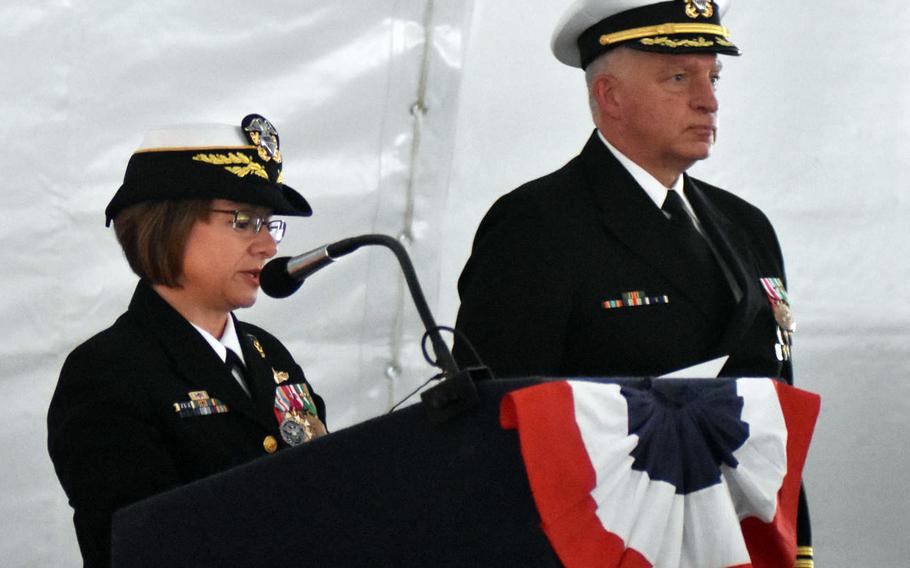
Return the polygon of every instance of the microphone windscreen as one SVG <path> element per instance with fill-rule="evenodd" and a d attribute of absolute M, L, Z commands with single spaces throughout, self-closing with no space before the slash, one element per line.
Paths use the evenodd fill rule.
<path fill-rule="evenodd" d="M 288 273 L 287 268 L 290 257 L 281 257 L 268 262 L 263 268 L 260 274 L 260 285 L 263 292 L 269 296 L 275 298 L 284 298 L 289 296 L 299 289 L 303 281 L 292 278 Z"/>

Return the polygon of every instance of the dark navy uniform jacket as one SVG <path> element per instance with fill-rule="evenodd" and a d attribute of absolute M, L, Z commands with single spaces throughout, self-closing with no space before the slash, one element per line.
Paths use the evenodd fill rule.
<path fill-rule="evenodd" d="M 456 326 L 471 341 L 482 359 L 497 376 L 655 376 L 724 354 L 731 355 L 721 373 L 725 376 L 782 377 L 791 382 L 791 365 L 780 361 L 776 352 L 777 324 L 760 279 L 773 277 L 785 280 L 782 256 L 774 230 L 762 211 L 728 192 L 685 176 L 685 193 L 708 236 L 729 269 L 741 296 L 723 326 L 712 325 L 707 307 L 712 300 L 694 276 L 665 216 L 594 133 L 580 155 L 556 172 L 526 184 L 497 200 L 480 224 L 471 254 L 458 283 L 461 305 Z M 622 299 L 627 292 L 641 292 L 649 298 L 666 298 L 667 302 L 607 309 L 603 303 Z M 456 342 L 455 356 L 463 366 L 474 363 L 463 342 Z"/>
<path fill-rule="evenodd" d="M 760 282 L 764 278 L 777 278 L 786 283 L 782 254 L 772 225 L 760 210 L 727 191 L 686 176 L 684 191 L 708 237 L 729 270 L 731 297 L 738 288 L 727 322 L 720 326 L 711 323 L 712 301 L 689 266 L 664 214 L 593 132 L 580 155 L 555 172 L 524 185 L 498 199 L 479 225 L 471 255 L 457 283 L 461 301 L 456 325 L 497 377 L 534 376 L 658 376 L 720 355 L 730 355 L 719 375 L 733 377 L 776 377 L 793 384 L 792 362 L 781 362 L 777 352 L 780 339 L 771 304 Z M 629 291 L 669 301 L 646 305 L 605 308 L 604 303 L 620 299 Z M 811 532 L 805 498 L 802 492 L 798 521 L 798 544 L 811 546 Z M 462 368 L 479 363 L 464 341 L 456 339 L 454 355 Z"/>
<path fill-rule="evenodd" d="M 245 378 L 253 393 L 248 397 L 207 341 L 144 281 L 139 282 L 127 311 L 109 328 L 77 347 L 65 361 L 48 414 L 48 448 L 59 479 L 74 510 L 74 524 L 86 566 L 109 566 L 112 512 L 126 504 L 269 454 L 268 449 L 285 448 L 273 410 L 275 394 L 274 372 L 288 372 L 288 383 L 306 383 L 303 372 L 282 344 L 264 330 L 234 319 L 246 366 Z M 204 415 L 178 412 L 175 404 L 191 402 L 189 393 L 201 391 L 224 404 L 228 411 Z M 324 402 L 311 389 L 320 419 L 325 420 Z"/>

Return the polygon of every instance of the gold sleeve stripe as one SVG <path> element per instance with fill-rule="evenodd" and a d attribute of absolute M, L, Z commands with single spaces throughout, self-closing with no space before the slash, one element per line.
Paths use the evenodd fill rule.
<path fill-rule="evenodd" d="M 814 556 L 813 547 L 809 546 L 802 546 L 797 548 L 797 556 Z"/>
<path fill-rule="evenodd" d="M 712 24 L 686 23 L 667 23 L 659 25 L 642 27 L 601 35 L 598 42 L 604 47 L 611 44 L 650 36 L 661 35 L 690 34 L 711 34 L 721 36 L 725 38 L 729 37 L 729 30 L 723 26 Z"/>
<path fill-rule="evenodd" d="M 794 568 L 814 568 L 814 561 L 811 559 L 801 559 L 796 561 L 794 565 Z"/>

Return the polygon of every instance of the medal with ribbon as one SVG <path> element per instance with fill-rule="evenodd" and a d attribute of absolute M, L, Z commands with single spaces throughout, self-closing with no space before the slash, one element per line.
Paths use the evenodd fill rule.
<path fill-rule="evenodd" d="M 274 410 L 282 438 L 291 446 L 296 446 L 326 434 L 326 428 L 319 418 L 315 404 L 306 384 L 301 383 L 287 384 L 283 383 L 276 385 Z"/>
<path fill-rule="evenodd" d="M 760 279 L 763 288 L 770 303 L 775 320 L 778 326 L 777 332 L 779 343 L 775 346 L 779 361 L 790 361 L 793 336 L 797 328 L 796 322 L 791 309 L 789 298 L 785 286 L 780 278 L 770 277 Z"/>

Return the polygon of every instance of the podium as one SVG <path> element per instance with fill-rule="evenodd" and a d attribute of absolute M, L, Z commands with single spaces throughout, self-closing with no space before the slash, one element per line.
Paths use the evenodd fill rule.
<path fill-rule="evenodd" d="M 271 566 L 275 565 L 401 567 L 562 567 L 541 526 L 541 517 L 530 488 L 518 432 L 500 425 L 500 402 L 509 391 L 555 381 L 539 378 L 478 381 L 479 405 L 441 425 L 431 425 L 421 403 L 339 431 L 322 438 L 130 505 L 115 514 L 112 539 L 114 566 Z M 587 379 L 583 381 L 616 384 L 627 391 L 654 391 L 672 406 L 682 403 L 676 397 L 701 388 L 709 382 L 693 378 L 699 386 L 688 387 L 683 380 L 619 379 Z M 543 398 L 540 412 L 530 412 L 531 423 L 548 411 L 549 399 Z M 545 463 L 558 452 L 544 452 Z M 798 491 L 798 472 L 791 489 Z M 808 445 L 811 431 L 802 436 Z M 565 539 L 558 545 L 566 553 Z"/>
<path fill-rule="evenodd" d="M 124 567 L 198 566 L 441 567 L 561 567 L 542 530 L 524 471 L 516 432 L 499 426 L 499 402 L 505 392 L 538 383 L 538 379 L 478 382 L 480 406 L 439 426 L 430 425 L 421 403 L 333 433 L 316 440 L 130 505 L 114 514 L 113 566 Z"/>

